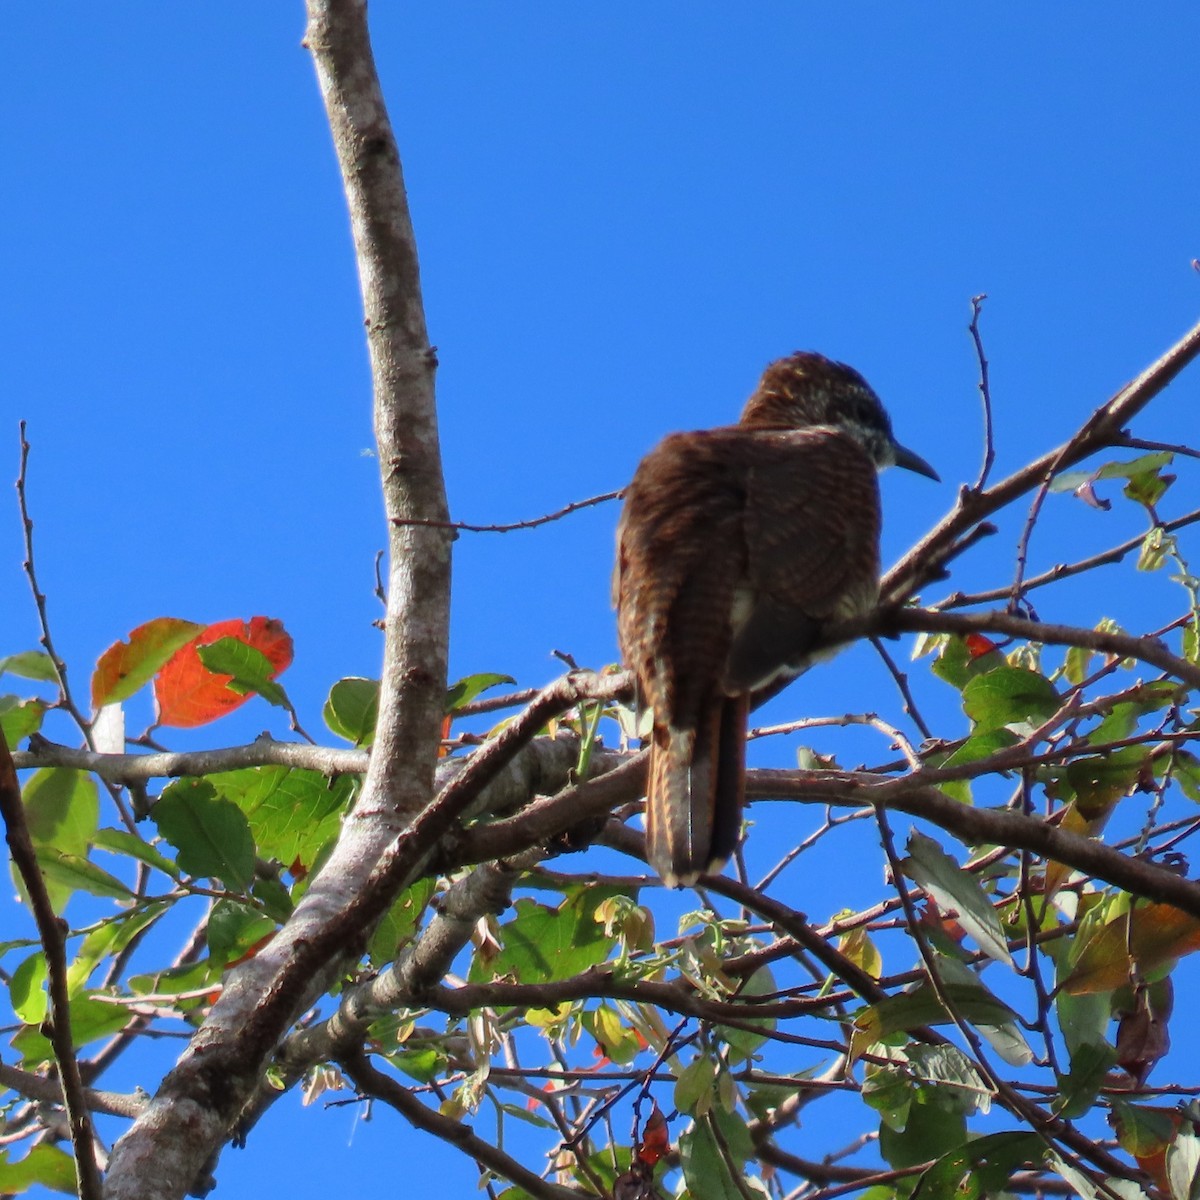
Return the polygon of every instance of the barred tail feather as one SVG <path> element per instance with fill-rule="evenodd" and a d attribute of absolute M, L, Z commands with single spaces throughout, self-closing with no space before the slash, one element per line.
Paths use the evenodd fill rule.
<path fill-rule="evenodd" d="M 651 746 L 647 790 L 647 844 L 649 861 L 668 886 L 690 886 L 703 872 L 720 869 L 736 847 L 740 836 L 744 786 L 745 734 L 749 699 L 719 697 L 708 704 L 695 730 L 655 725 Z"/>

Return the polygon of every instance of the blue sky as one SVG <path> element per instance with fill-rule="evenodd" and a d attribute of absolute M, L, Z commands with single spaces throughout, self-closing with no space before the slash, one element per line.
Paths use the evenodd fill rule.
<path fill-rule="evenodd" d="M 431 339 L 439 347 L 441 424 L 453 516 L 472 522 L 518 521 L 624 485 L 640 456 L 666 431 L 732 421 L 766 361 L 797 348 L 815 348 L 859 367 L 889 405 L 900 438 L 938 466 L 943 486 L 895 472 L 885 478 L 885 559 L 894 559 L 976 474 L 981 454 L 975 359 L 965 331 L 972 294 L 989 293 L 983 321 L 996 404 L 998 471 L 1053 445 L 1193 322 L 1200 311 L 1200 164 L 1194 151 L 1200 11 L 1188 4 L 991 5 L 390 4 L 375 0 L 372 29 L 417 222 Z M 18 417 L 29 420 L 38 563 L 58 645 L 82 683 L 100 651 L 135 625 L 160 614 L 206 621 L 261 613 L 282 618 L 296 639 L 296 663 L 282 679 L 313 729 L 329 685 L 342 675 L 378 673 L 372 558 L 385 541 L 370 437 L 369 382 L 344 204 L 296 3 L 193 7 L 135 3 L 17 7 L 5 15 L 0 203 L 0 462 L 16 477 Z M 615 508 L 609 504 L 535 532 L 463 536 L 456 548 L 452 672 L 505 671 L 527 686 L 554 676 L 553 648 L 598 667 L 617 656 L 607 592 Z M 1098 513 L 1059 498 L 1032 547 L 1035 565 L 1137 532 L 1136 516 Z M 38 634 L 25 580 L 15 503 L 0 520 L 1 653 L 32 647 Z M 1186 375 L 1152 408 L 1139 432 L 1168 441 L 1195 437 L 1196 378 Z M 869 655 L 820 675 L 818 711 L 864 708 L 859 674 L 878 675 Z M 960 566 L 956 583 L 1007 580 L 1014 528 Z M 260 703 L 178 746 L 240 740 L 279 720 Z M 1081 621 L 1116 614 L 1137 625 L 1117 579 L 1109 591 L 1069 590 Z M 771 709 L 780 720 L 815 707 L 803 683 Z M 260 1145 L 221 1164 L 226 1188 L 265 1153 Z M 385 1116 L 355 1136 L 384 1142 Z M 302 1126 L 278 1122 L 281 1146 Z"/>

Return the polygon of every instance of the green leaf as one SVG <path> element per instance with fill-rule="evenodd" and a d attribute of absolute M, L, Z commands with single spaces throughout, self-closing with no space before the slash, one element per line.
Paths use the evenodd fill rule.
<path fill-rule="evenodd" d="M 1152 751 L 1147 748 L 1135 746 L 1105 754 L 1077 758 L 1068 765 L 1065 775 L 1065 782 L 1074 794 L 1076 806 L 1086 820 L 1097 820 L 1107 815 L 1117 801 L 1133 793 L 1143 781 L 1145 771 L 1152 778 L 1155 770 L 1149 760 Z M 1069 798 L 1064 791 L 1063 798 Z"/>
<path fill-rule="evenodd" d="M 0 675 L 11 674 L 19 677 L 42 682 L 58 683 L 58 676 L 50 656 L 43 651 L 34 650 L 22 652 L 0 658 Z"/>
<path fill-rule="evenodd" d="M 254 692 L 276 707 L 287 707 L 286 691 L 272 677 L 276 669 L 266 655 L 240 638 L 226 636 L 206 645 L 197 645 L 197 654 L 203 666 L 215 674 L 231 676 L 227 686 L 233 691 L 245 694 Z"/>
<path fill-rule="evenodd" d="M 276 922 L 253 908 L 229 899 L 220 899 L 214 906 L 207 926 L 206 935 L 213 964 L 223 966 L 240 957 L 253 948 L 265 937 L 275 932 Z"/>
<path fill-rule="evenodd" d="M 1076 1056 L 1087 1051 L 1088 1047 L 1105 1045 L 1105 1036 L 1111 1017 L 1109 995 L 1097 993 L 1073 995 L 1060 987 L 1055 989 L 1055 1007 L 1064 1041 L 1072 1060 L 1072 1070 L 1074 1070 Z M 1068 963 L 1065 954 L 1060 961 L 1060 967 L 1065 973 Z"/>
<path fill-rule="evenodd" d="M 131 1018 L 124 1006 L 94 999 L 92 995 L 86 994 L 73 998 L 68 1006 L 73 1040 L 77 1049 L 121 1031 L 129 1024 Z M 12 1040 L 12 1045 L 24 1057 L 26 1067 L 31 1068 L 40 1063 L 49 1062 L 53 1057 L 53 1047 L 37 1025 L 24 1027 Z"/>
<path fill-rule="evenodd" d="M 973 655 L 964 637 L 950 636 L 945 642 L 940 653 L 930 669 L 934 675 L 961 691 L 969 681 L 1004 666 L 1005 662 L 1003 655 L 997 651 L 981 655 Z"/>
<path fill-rule="evenodd" d="M 83 772 L 65 768 L 44 768 L 35 772 L 24 785 L 23 792 L 29 833 L 36 847 L 51 846 L 64 852 L 86 855 L 98 827 L 99 801 L 95 782 Z"/>
<path fill-rule="evenodd" d="M 1070 1072 L 1058 1079 L 1059 1089 L 1051 1107 L 1055 1115 L 1067 1120 L 1078 1119 L 1091 1111 L 1109 1070 L 1116 1063 L 1116 1051 L 1103 1041 L 1087 1043 L 1081 1046 L 1072 1054 Z"/>
<path fill-rule="evenodd" d="M 453 714 L 474 699 L 484 691 L 501 684 L 516 685 L 516 680 L 509 675 L 492 673 L 478 673 L 461 678 L 447 689 L 445 711 L 449 714 Z"/>
<path fill-rule="evenodd" d="M 44 847 L 37 850 L 37 861 L 51 896 L 62 893 L 69 895 L 81 890 L 93 895 L 124 901 L 131 899 L 133 894 L 126 884 L 87 859 L 78 855 L 61 852 L 52 847 Z"/>
<path fill-rule="evenodd" d="M 715 1032 L 725 1041 L 730 1050 L 729 1061 L 731 1066 L 750 1058 L 764 1045 L 770 1032 L 774 1030 L 777 1022 L 772 1018 L 746 1020 L 745 1025 L 765 1031 L 761 1034 L 745 1027 L 716 1026 Z M 767 967 L 761 967 L 748 978 L 738 994 L 740 1000 L 748 1000 L 753 997 L 769 995 L 776 991 L 775 978 Z"/>
<path fill-rule="evenodd" d="M 906 1049 L 911 1070 L 919 1080 L 936 1088 L 941 1102 L 948 1108 L 964 1115 L 989 1111 L 993 1094 L 991 1088 L 964 1053 L 952 1044 L 935 1045 L 913 1044 Z"/>
<path fill-rule="evenodd" d="M 147 904 L 141 908 L 132 910 L 125 916 L 99 925 L 86 934 L 75 957 L 68 968 L 68 986 L 71 997 L 77 995 L 86 985 L 97 965 L 124 950 L 134 938 L 172 909 L 171 902 L 163 901 Z"/>
<path fill-rule="evenodd" d="M 1061 698 L 1054 687 L 1045 676 L 1026 668 L 1000 667 L 984 675 L 969 680 L 963 689 L 963 708 L 976 725 L 976 731 L 1017 726 L 1021 732 L 1040 724 L 1060 709 Z"/>
<path fill-rule="evenodd" d="M 980 1136 L 945 1154 L 920 1176 L 910 1200 L 973 1200 L 1002 1192 L 1006 1183 L 1017 1169 L 1027 1164 L 1039 1165 L 1045 1156 L 1046 1143 L 1034 1133 L 1013 1130 Z"/>
<path fill-rule="evenodd" d="M 853 1057 L 857 1058 L 871 1045 L 896 1032 L 908 1032 L 922 1026 L 953 1024 L 953 1017 L 944 1007 L 929 982 L 925 979 L 909 991 L 883 999 L 863 1010 L 854 1018 L 852 1039 Z M 969 982 L 970 970 L 944 958 L 938 965 L 943 977 L 954 973 L 955 979 L 943 978 L 943 990 L 960 1017 L 978 1027 L 986 1037 L 990 1028 L 1003 1029 L 1016 1028 L 1017 1018 L 1013 1010 L 977 980 Z M 1028 1062 L 1027 1046 L 1021 1058 Z M 1009 1053 L 1016 1053 L 1010 1046 Z"/>
<path fill-rule="evenodd" d="M 916 1097 L 917 1086 L 909 1072 L 898 1064 L 868 1064 L 861 1095 L 867 1105 L 879 1113 L 884 1123 L 896 1130 L 903 1130 L 907 1122 L 910 1109 Z"/>
<path fill-rule="evenodd" d="M 499 927 L 503 949 L 486 965 L 479 955 L 473 959 L 469 977 L 472 982 L 484 982 L 507 975 L 523 983 L 541 983 L 570 977 L 604 961 L 617 943 L 615 938 L 607 936 L 595 916 L 596 907 L 611 894 L 628 894 L 621 889 L 592 886 L 588 888 L 572 888 L 558 908 L 551 908 L 527 898 L 519 899 L 514 906 L 516 916 Z"/>
<path fill-rule="evenodd" d="M 8 745 L 13 749 L 27 737 L 40 730 L 44 715 L 48 707 L 47 702 L 37 699 L 23 700 L 17 696 L 5 695 L 0 698 L 0 728 Z"/>
<path fill-rule="evenodd" d="M 933 765 L 942 768 L 949 768 L 981 761 L 1004 749 L 1016 744 L 1019 739 L 1009 729 L 999 728 L 977 732 L 968 738 L 952 753 Z M 966 779 L 958 781 L 946 781 L 938 784 L 939 789 L 961 803 L 972 804 L 971 781 Z"/>
<path fill-rule="evenodd" d="M 373 966 L 378 967 L 395 959 L 399 948 L 413 937 L 436 887 L 436 881 L 432 877 L 419 880 L 400 895 L 377 926 L 371 938 L 368 949 L 369 958 Z"/>
<path fill-rule="evenodd" d="M 235 804 L 246 815 L 258 854 L 290 867 L 297 862 L 307 870 L 312 867 L 319 852 L 339 831 L 342 813 L 348 805 L 357 785 L 356 776 L 339 776 L 332 780 L 318 772 L 273 766 L 218 773 L 205 778 L 216 795 Z"/>
<path fill-rule="evenodd" d="M 205 958 L 199 962 L 131 977 L 128 982 L 129 992 L 136 997 L 151 994 L 174 997 L 216 984 L 220 976 L 220 966 Z M 180 1008 L 197 1007 L 204 1003 L 204 999 L 174 1000 Z"/>
<path fill-rule="evenodd" d="M 179 871 L 176 865 L 153 846 L 137 835 L 127 831 L 109 827 L 105 827 L 97 832 L 94 841 L 95 847 L 117 854 L 133 858 L 173 878 L 178 878 Z"/>
<path fill-rule="evenodd" d="M 253 879 L 255 848 L 246 816 L 234 803 L 217 796 L 211 784 L 203 780 L 188 779 L 176 781 L 166 788 L 152 810 L 151 816 L 160 833 L 177 851 L 177 862 L 180 870 L 199 878 L 210 877 L 219 879 L 232 890 L 245 893 Z"/>
<path fill-rule="evenodd" d="M 691 1115 L 701 1116 L 709 1110 L 717 1069 L 716 1064 L 706 1055 L 701 1054 L 677 1075 L 673 1098 L 675 1107 L 681 1112 Z"/>
<path fill-rule="evenodd" d="M 61 913 L 82 881 L 56 869 L 43 858 L 43 852 L 85 860 L 98 825 L 99 801 L 95 782 L 85 773 L 63 768 L 45 768 L 35 772 L 24 785 L 23 792 L 28 827 L 43 873 L 50 902 L 56 913 Z M 18 889 L 26 901 L 24 884 L 18 880 Z"/>
<path fill-rule="evenodd" d="M 323 709 L 323 717 L 327 726 L 334 734 L 347 740 L 356 746 L 369 746 L 372 742 L 378 715 L 379 681 L 360 677 L 347 677 L 336 682 L 332 687 Z"/>
<path fill-rule="evenodd" d="M 1157 1107 L 1132 1104 L 1114 1096 L 1111 1101 L 1118 1143 L 1125 1151 L 1137 1157 L 1144 1157 L 1161 1152 L 1172 1143 L 1178 1130 L 1176 1115 Z"/>
<path fill-rule="evenodd" d="M 932 896 L 941 909 L 957 911 L 959 923 L 989 957 L 1011 967 L 1013 963 L 1002 928 L 990 901 L 976 876 L 963 870 L 935 841 L 918 831 L 913 831 L 906 845 L 910 856 L 904 863 L 905 872 Z"/>
<path fill-rule="evenodd" d="M 55 1145 L 43 1143 L 34 1146 L 23 1158 L 16 1162 L 9 1162 L 7 1151 L 0 1152 L 0 1191 L 6 1195 L 23 1193 L 38 1185 L 72 1196 L 76 1195 L 76 1177 L 73 1157 Z"/>
<path fill-rule="evenodd" d="M 21 1021 L 29 1025 L 36 1025 L 43 1021 L 48 1011 L 48 996 L 46 990 L 48 972 L 44 953 L 38 950 L 22 961 L 13 972 L 9 985 L 10 998 L 14 1012 Z"/>
<path fill-rule="evenodd" d="M 962 1114 L 948 1109 L 940 1102 L 935 1088 L 922 1087 L 917 1090 L 915 1103 L 911 1106 L 904 1130 L 896 1130 L 886 1123 L 881 1126 L 879 1134 L 879 1151 L 891 1166 L 898 1169 L 917 1165 L 962 1148 L 966 1138 L 966 1123 Z"/>
<path fill-rule="evenodd" d="M 295 908 L 290 891 L 278 878 L 260 878 L 255 880 L 250 893 L 262 906 L 268 916 L 278 924 L 284 924 L 291 916 Z"/>
<path fill-rule="evenodd" d="M 735 1115 L 716 1109 L 694 1124 L 679 1137 L 680 1163 L 691 1200 L 745 1200 L 745 1168 L 753 1154 L 753 1146 L 745 1122 Z M 738 1173 L 736 1178 L 731 1175 L 731 1168 Z"/>
<path fill-rule="evenodd" d="M 1137 727 L 1140 719 L 1149 714 L 1160 711 L 1183 701 L 1186 697 L 1186 687 L 1167 680 L 1154 680 L 1140 685 L 1122 701 L 1114 705 L 1099 723 L 1086 735 L 1089 743 L 1098 746 L 1130 736 Z"/>

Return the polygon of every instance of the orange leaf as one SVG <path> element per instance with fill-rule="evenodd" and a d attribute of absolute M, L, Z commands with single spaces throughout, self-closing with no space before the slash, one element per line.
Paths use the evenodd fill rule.
<path fill-rule="evenodd" d="M 974 633 L 968 633 L 963 640 L 972 659 L 976 659 L 998 650 L 997 644 L 982 634 Z"/>
<path fill-rule="evenodd" d="M 248 622 L 232 619 L 209 625 L 170 658 L 155 677 L 154 688 L 159 724 L 180 727 L 193 727 L 212 721 L 239 707 L 249 698 L 249 694 L 240 694 L 226 687 L 232 676 L 215 674 L 203 666 L 197 653 L 197 646 L 207 645 L 226 637 L 234 637 L 260 651 L 273 665 L 271 678 L 275 678 L 291 664 L 294 644 L 279 620 L 256 616 Z"/>
<path fill-rule="evenodd" d="M 104 705 L 126 699 L 143 686 L 179 648 L 200 633 L 204 627 L 196 623 L 172 617 L 158 617 L 131 630 L 128 643 L 118 641 L 108 648 L 99 659 L 91 680 L 91 696 L 93 708 L 97 710 Z"/>
<path fill-rule="evenodd" d="M 1144 974 L 1200 948 L 1200 920 L 1166 904 L 1138 904 L 1133 910 L 1131 928 L 1129 912 L 1109 923 L 1088 941 L 1062 987 L 1072 995 L 1110 992 L 1130 982 L 1130 956 Z"/>
<path fill-rule="evenodd" d="M 656 1104 L 645 1125 L 641 1143 L 636 1152 L 636 1158 L 640 1161 L 652 1166 L 670 1152 L 669 1134 L 666 1120 Z"/>

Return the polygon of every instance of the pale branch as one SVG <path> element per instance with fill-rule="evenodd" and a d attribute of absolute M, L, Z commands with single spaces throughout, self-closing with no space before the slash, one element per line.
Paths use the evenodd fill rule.
<path fill-rule="evenodd" d="M 41 1104 L 64 1104 L 63 1090 L 58 1080 L 23 1070 L 0 1062 L 0 1086 Z M 127 1094 L 88 1088 L 83 1088 L 83 1097 L 89 1111 L 133 1119 L 143 1111 L 147 1103 L 144 1097 L 134 1094 Z"/>
<path fill-rule="evenodd" d="M 290 1082 L 314 1063 L 354 1052 L 372 1022 L 383 1014 L 403 1007 L 418 1008 L 426 991 L 441 982 L 458 953 L 466 946 L 480 917 L 507 909 L 517 873 L 505 864 L 482 864 L 455 883 L 436 901 L 436 915 L 390 968 L 356 986 L 346 988 L 336 1012 L 328 1019 L 292 1033 L 282 1044 L 276 1060 Z"/>
<path fill-rule="evenodd" d="M 75 1163 L 76 1183 L 81 1200 L 101 1200 L 101 1175 L 95 1158 L 94 1131 L 73 1040 L 70 1013 L 70 991 L 66 953 L 66 925 L 54 911 L 27 824 L 20 785 L 5 736 L 0 729 L 0 812 L 12 860 L 24 885 L 45 958 L 48 980 L 49 1006 L 47 1031 L 61 1082 L 61 1096 L 67 1115 Z"/>
<path fill-rule="evenodd" d="M 445 521 L 448 515 L 439 449 L 433 379 L 435 360 L 426 332 L 415 240 L 396 146 L 368 39 L 365 0 L 308 0 L 306 42 L 314 60 L 345 191 L 361 285 L 374 391 L 374 425 L 389 534 L 388 606 L 377 731 L 363 790 L 333 854 L 282 931 L 261 954 L 234 971 L 222 995 L 147 1109 L 114 1148 L 108 1178 L 109 1200 L 179 1200 L 209 1163 L 251 1097 L 277 1040 L 310 1000 L 331 985 L 342 957 L 357 951 L 366 925 L 340 925 L 338 937 L 322 936 L 369 876 L 380 850 L 431 797 L 446 683 L 451 537 L 444 529 L 390 524 L 395 519 Z"/>
<path fill-rule="evenodd" d="M 92 772 L 107 782 L 123 785 L 140 785 L 158 778 L 195 777 L 253 767 L 275 765 L 318 772 L 331 777 L 343 774 L 363 774 L 370 758 L 366 750 L 330 748 L 301 743 L 281 742 L 265 736 L 245 745 L 197 751 L 132 754 L 103 753 L 59 745 L 35 734 L 28 739 L 29 750 L 15 752 L 13 758 L 17 768 L 65 767 Z"/>
<path fill-rule="evenodd" d="M 418 1007 L 423 991 L 442 980 L 457 953 L 466 945 L 479 918 L 489 912 L 500 912 L 508 905 L 517 871 L 505 866 L 485 864 L 458 881 L 434 902 L 438 913 L 392 967 L 359 983 L 345 983 L 337 1009 L 329 1018 L 306 1025 L 284 1037 L 274 1057 L 272 1082 L 264 1081 L 239 1121 L 239 1133 L 243 1139 L 282 1095 L 302 1079 L 312 1066 L 360 1052 L 369 1025 L 380 1016 L 403 1007 Z"/>
<path fill-rule="evenodd" d="M 1075 464 L 1094 453 L 1119 442 L 1124 427 L 1200 353 L 1200 327 L 1199 323 L 1157 360 L 1091 414 L 1076 433 L 1062 445 L 1046 453 L 983 492 L 963 487 L 953 510 L 885 574 L 880 591 L 884 607 L 904 603 L 926 583 L 935 578 L 958 542 L 979 522 L 1008 505 L 1018 497 L 1041 486 L 1052 475 Z"/>

